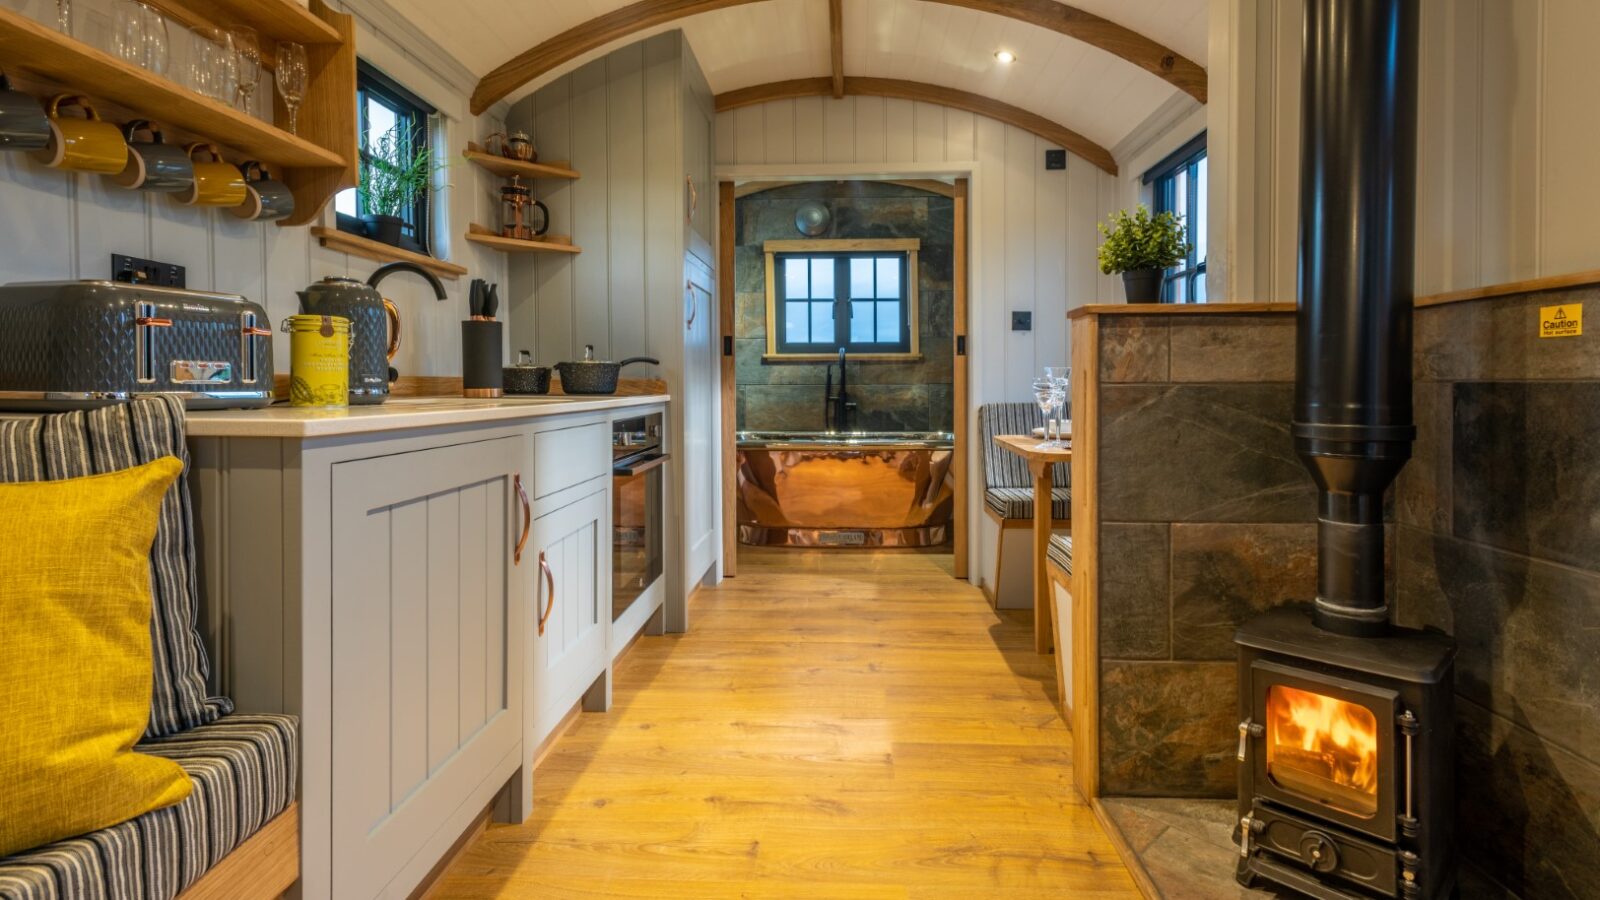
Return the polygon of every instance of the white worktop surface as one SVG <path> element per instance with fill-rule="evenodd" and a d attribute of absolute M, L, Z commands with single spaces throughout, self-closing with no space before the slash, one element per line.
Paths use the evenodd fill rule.
<path fill-rule="evenodd" d="M 454 397 L 393 398 L 383 404 L 336 409 L 300 408 L 281 403 L 264 409 L 241 410 L 189 411 L 187 418 L 187 432 L 190 437 L 269 438 L 311 438 L 479 423 L 625 408 L 667 403 L 668 395 L 572 397 L 554 396 L 477 399 Z"/>

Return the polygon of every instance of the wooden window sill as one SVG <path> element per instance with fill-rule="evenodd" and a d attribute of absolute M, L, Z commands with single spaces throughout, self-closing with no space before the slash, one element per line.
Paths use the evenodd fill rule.
<path fill-rule="evenodd" d="M 318 238 L 323 247 L 381 262 L 405 261 L 416 264 L 444 279 L 455 280 L 469 271 L 466 267 L 393 246 L 333 228 L 315 226 L 310 229 L 313 236 Z"/>

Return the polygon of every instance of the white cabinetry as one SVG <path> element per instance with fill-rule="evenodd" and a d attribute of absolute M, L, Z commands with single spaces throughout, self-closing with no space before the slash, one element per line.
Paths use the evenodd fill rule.
<path fill-rule="evenodd" d="M 533 637 L 527 687 L 533 696 L 529 754 L 544 743 L 569 710 L 594 689 L 588 708 L 604 710 L 607 687 L 604 680 L 609 659 L 607 639 L 610 621 L 610 538 L 607 494 L 602 483 L 591 493 L 535 520 L 523 559 L 536 583 L 528 595 L 532 598 L 530 621 Z"/>
<path fill-rule="evenodd" d="M 407 893 L 409 885 L 390 885 L 441 825 L 475 792 L 484 797 L 485 779 L 508 755 L 515 759 L 523 737 L 523 605 L 520 582 L 507 571 L 513 541 L 514 484 L 523 455 L 523 438 L 515 436 L 337 463 L 332 466 L 332 710 L 332 896 L 354 898 Z"/>

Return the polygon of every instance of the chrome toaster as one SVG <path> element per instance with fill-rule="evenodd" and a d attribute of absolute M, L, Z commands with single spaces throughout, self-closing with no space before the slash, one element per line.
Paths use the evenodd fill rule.
<path fill-rule="evenodd" d="M 261 407 L 271 403 L 274 383 L 271 328 L 264 307 L 241 296 L 108 281 L 22 282 L 0 286 L 0 408 L 42 410 L 98 406 L 144 394 L 165 393 L 183 395 L 189 408 Z"/>

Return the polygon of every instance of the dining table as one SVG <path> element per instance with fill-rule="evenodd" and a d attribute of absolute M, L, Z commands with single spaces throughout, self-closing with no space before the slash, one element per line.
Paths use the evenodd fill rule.
<path fill-rule="evenodd" d="M 1061 447 L 1041 447 L 1042 437 L 1028 435 L 997 435 L 992 439 L 999 447 L 1024 459 L 1031 475 L 1033 499 L 1033 598 L 1035 651 L 1043 655 L 1053 652 L 1055 631 L 1047 570 L 1047 553 L 1053 527 L 1052 494 L 1054 467 L 1059 464 L 1070 464 L 1072 456 L 1070 438 Z"/>

